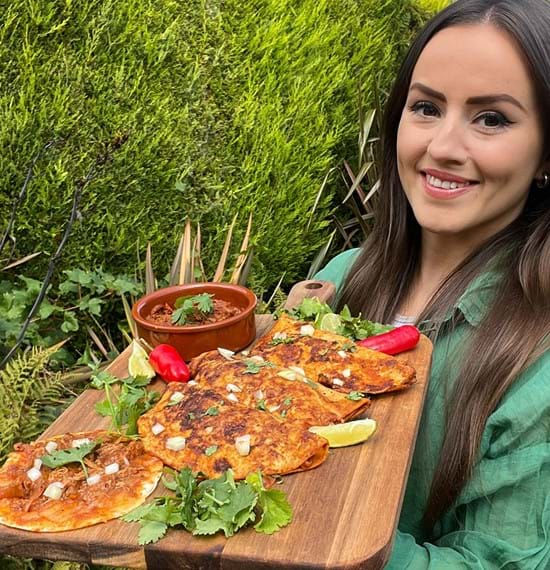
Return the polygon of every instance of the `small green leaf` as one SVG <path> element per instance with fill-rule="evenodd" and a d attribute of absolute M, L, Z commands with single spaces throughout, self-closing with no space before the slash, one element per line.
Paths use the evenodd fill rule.
<path fill-rule="evenodd" d="M 364 398 L 363 394 L 360 392 L 354 391 L 352 391 L 347 394 L 346 398 L 353 401 L 358 401 Z"/>
<path fill-rule="evenodd" d="M 217 416 L 219 414 L 219 410 L 217 407 L 213 406 L 206 410 L 205 415 L 213 416 Z"/>
<path fill-rule="evenodd" d="M 204 452 L 206 456 L 210 456 L 214 454 L 218 449 L 218 447 L 217 445 L 213 445 L 208 447 L 207 447 Z"/>

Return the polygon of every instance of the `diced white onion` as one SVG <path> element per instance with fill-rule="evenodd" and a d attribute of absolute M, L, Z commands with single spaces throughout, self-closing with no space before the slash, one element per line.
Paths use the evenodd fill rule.
<path fill-rule="evenodd" d="M 45 446 L 45 450 L 47 453 L 51 453 L 56 450 L 57 450 L 58 446 L 58 444 L 57 443 L 53 441 L 49 441 Z"/>
<path fill-rule="evenodd" d="M 90 443 L 91 440 L 88 438 L 83 438 L 81 439 L 76 439 L 72 441 L 71 446 L 74 448 L 78 448 L 82 446 L 83 445 Z"/>
<path fill-rule="evenodd" d="M 51 482 L 45 490 L 43 494 L 45 496 L 52 499 L 56 499 L 56 500 L 60 498 L 63 492 L 64 484 L 60 482 Z"/>
<path fill-rule="evenodd" d="M 260 389 L 254 393 L 254 398 L 259 401 L 260 399 L 261 401 L 264 397 L 264 392 Z"/>
<path fill-rule="evenodd" d="M 218 353 L 224 358 L 228 360 L 233 360 L 233 355 L 234 357 L 235 352 L 228 349 L 218 347 Z"/>
<path fill-rule="evenodd" d="M 297 377 L 295 372 L 290 370 L 282 370 L 276 374 L 278 376 L 290 381 L 294 381 L 298 378 Z"/>
<path fill-rule="evenodd" d="M 248 358 L 250 360 L 261 363 L 265 362 L 265 359 L 260 355 L 254 355 Z"/>
<path fill-rule="evenodd" d="M 86 481 L 89 486 L 97 484 L 101 479 L 101 475 L 99 473 L 89 476 L 86 480 Z"/>
<path fill-rule="evenodd" d="M 297 373 L 302 376 L 305 376 L 305 372 L 303 368 L 296 366 L 289 366 L 288 368 L 293 371 Z"/>
<path fill-rule="evenodd" d="M 233 393 L 231 393 L 227 395 L 227 399 L 235 403 L 238 403 L 238 397 Z"/>
<path fill-rule="evenodd" d="M 344 381 L 338 378 L 334 378 L 333 377 L 332 382 L 333 385 L 342 386 L 344 385 Z"/>
<path fill-rule="evenodd" d="M 242 390 L 242 389 L 234 384 L 230 383 L 229 382 L 226 386 L 227 391 L 230 392 L 241 392 Z"/>
<path fill-rule="evenodd" d="M 130 463 L 126 457 L 123 457 L 124 463 L 127 467 L 128 465 L 129 467 Z"/>
<path fill-rule="evenodd" d="M 159 434 L 165 430 L 165 427 L 161 424 L 157 422 L 152 426 L 151 430 L 154 435 L 158 435 Z"/>
<path fill-rule="evenodd" d="M 180 436 L 176 436 L 167 439 L 165 444 L 166 448 L 171 450 L 176 451 L 182 450 L 185 446 L 186 444 L 186 440 L 184 437 Z"/>
<path fill-rule="evenodd" d="M 250 452 L 250 444 L 251 436 L 247 434 L 242 436 L 235 438 L 235 446 L 239 455 L 244 456 L 248 455 Z"/>
<path fill-rule="evenodd" d="M 278 332 L 273 335 L 273 339 L 276 340 L 283 340 L 287 338 L 287 333 L 283 332 Z"/>
<path fill-rule="evenodd" d="M 176 391 L 171 395 L 170 400 L 170 402 L 177 403 L 178 403 L 184 399 L 184 395 L 182 392 Z"/>
<path fill-rule="evenodd" d="M 40 470 L 40 469 L 42 465 L 42 461 L 40 458 L 36 458 L 34 461 L 33 467 L 36 469 Z"/>
<path fill-rule="evenodd" d="M 193 380 L 191 380 L 187 382 L 187 385 L 190 386 L 196 386 L 198 383 L 195 381 Z"/>
<path fill-rule="evenodd" d="M 268 411 L 272 413 L 273 413 L 278 410 L 281 406 L 279 405 L 271 405 L 273 406 L 268 406 Z"/>
<path fill-rule="evenodd" d="M 348 354 L 343 350 L 339 350 L 337 354 L 342 358 L 347 358 L 348 356 Z"/>
<path fill-rule="evenodd" d="M 208 426 L 204 428 L 204 431 L 207 435 L 208 434 L 212 433 L 213 429 L 214 429 L 213 426 Z"/>
<path fill-rule="evenodd" d="M 346 378 L 349 378 L 351 375 L 351 371 L 350 369 L 346 369 L 342 371 L 342 375 Z"/>
<path fill-rule="evenodd" d="M 303 336 L 313 336 L 315 330 L 313 326 L 309 324 L 301 326 L 300 330 L 300 334 Z"/>
<path fill-rule="evenodd" d="M 115 462 L 115 463 L 110 464 L 105 467 L 104 471 L 106 475 L 109 475 L 117 473 L 119 470 L 119 464 Z"/>
<path fill-rule="evenodd" d="M 30 480 L 34 482 L 35 481 L 42 477 L 41 471 L 37 468 L 33 467 L 27 471 L 27 475 Z"/>
<path fill-rule="evenodd" d="M 248 356 L 250 353 L 250 351 L 248 350 L 244 350 L 239 353 L 243 356 Z"/>

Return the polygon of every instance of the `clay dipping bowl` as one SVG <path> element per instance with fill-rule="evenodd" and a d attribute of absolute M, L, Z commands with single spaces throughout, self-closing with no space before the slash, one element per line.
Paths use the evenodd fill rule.
<path fill-rule="evenodd" d="M 243 286 L 221 283 L 195 283 L 184 285 L 178 285 L 160 289 L 139 299 L 132 307 L 132 315 L 136 323 L 139 336 L 154 347 L 160 344 L 171 344 L 186 361 L 204 352 L 217 349 L 219 347 L 237 351 L 246 347 L 254 340 L 256 331 L 254 311 L 257 303 L 257 298 L 253 292 Z M 167 303 L 172 307 L 177 298 L 183 296 L 194 296 L 203 293 L 213 294 L 215 298 L 222 299 L 242 309 L 240 313 L 221 321 L 209 324 L 185 326 L 158 324 L 145 320 L 156 305 Z"/>

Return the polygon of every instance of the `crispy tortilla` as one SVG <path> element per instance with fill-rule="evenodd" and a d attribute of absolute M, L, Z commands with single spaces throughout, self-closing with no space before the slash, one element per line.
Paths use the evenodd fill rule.
<path fill-rule="evenodd" d="M 216 351 L 210 351 L 197 357 L 191 361 L 190 368 L 195 381 L 220 393 L 225 400 L 233 400 L 249 408 L 266 410 L 287 421 L 300 422 L 306 427 L 343 422 L 362 414 L 371 403 L 366 397 L 354 401 L 349 399 L 344 395 L 307 379 L 295 370 L 269 366 L 269 362 L 251 359 L 237 355 L 229 362 Z"/>
<path fill-rule="evenodd" d="M 285 474 L 314 468 L 325 460 L 328 450 L 327 440 L 307 431 L 301 425 L 285 421 L 268 412 L 250 408 L 224 399 L 217 391 L 196 385 L 170 383 L 159 402 L 138 420 L 138 427 L 145 449 L 158 457 L 166 464 L 178 470 L 186 466 L 211 478 L 218 476 L 229 468 L 233 470 L 235 479 L 243 479 L 251 472 L 260 470 L 265 474 Z M 240 455 L 236 445 L 236 437 L 250 435 L 250 452 L 246 455 Z M 178 451 L 167 448 L 167 441 L 174 437 L 185 437 L 185 446 Z M 184 398 L 177 403 L 171 398 L 177 391 Z M 153 426 L 161 426 L 163 430 L 155 435 Z"/>
<path fill-rule="evenodd" d="M 145 452 L 140 441 L 130 439 L 103 431 L 70 433 L 27 444 L 17 444 L 0 471 L 0 523 L 11 527 L 38 532 L 54 532 L 72 530 L 97 524 L 126 514 L 144 502 L 145 498 L 154 490 L 162 473 L 163 466 L 160 460 Z M 101 439 L 102 443 L 84 459 L 89 476 L 100 474 L 100 481 L 91 485 L 86 482 L 86 477 L 80 463 L 72 463 L 52 469 L 43 464 L 40 468 L 41 477 L 33 483 L 27 473 L 33 466 L 36 459 L 48 454 L 45 447 L 48 442 L 56 442 L 59 450 L 71 448 L 73 440 L 84 438 L 95 440 Z M 49 498 L 42 493 L 52 482 L 59 482 L 65 484 L 60 499 Z M 118 462 L 119 472 L 106 476 L 104 467 Z"/>
<path fill-rule="evenodd" d="M 308 378 L 340 392 L 358 392 L 366 394 L 377 394 L 406 388 L 415 381 L 415 372 L 414 368 L 396 358 L 358 345 L 346 337 L 316 329 L 312 336 L 300 334 L 300 329 L 307 322 L 294 320 L 284 313 L 269 331 L 259 339 L 250 354 L 259 355 L 281 367 L 292 365 L 301 367 Z M 277 342 L 281 335 L 293 342 Z"/>

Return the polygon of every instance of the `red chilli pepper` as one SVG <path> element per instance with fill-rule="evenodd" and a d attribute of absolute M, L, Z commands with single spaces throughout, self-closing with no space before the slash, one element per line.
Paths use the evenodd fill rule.
<path fill-rule="evenodd" d="M 359 345 L 387 354 L 392 355 L 414 348 L 420 340 L 420 332 L 414 325 L 402 325 L 388 332 L 369 337 L 356 343 Z"/>
<path fill-rule="evenodd" d="M 166 382 L 185 382 L 189 381 L 191 374 L 187 365 L 173 346 L 165 344 L 160 344 L 152 350 L 149 356 L 149 361 L 156 373 L 160 375 Z"/>

